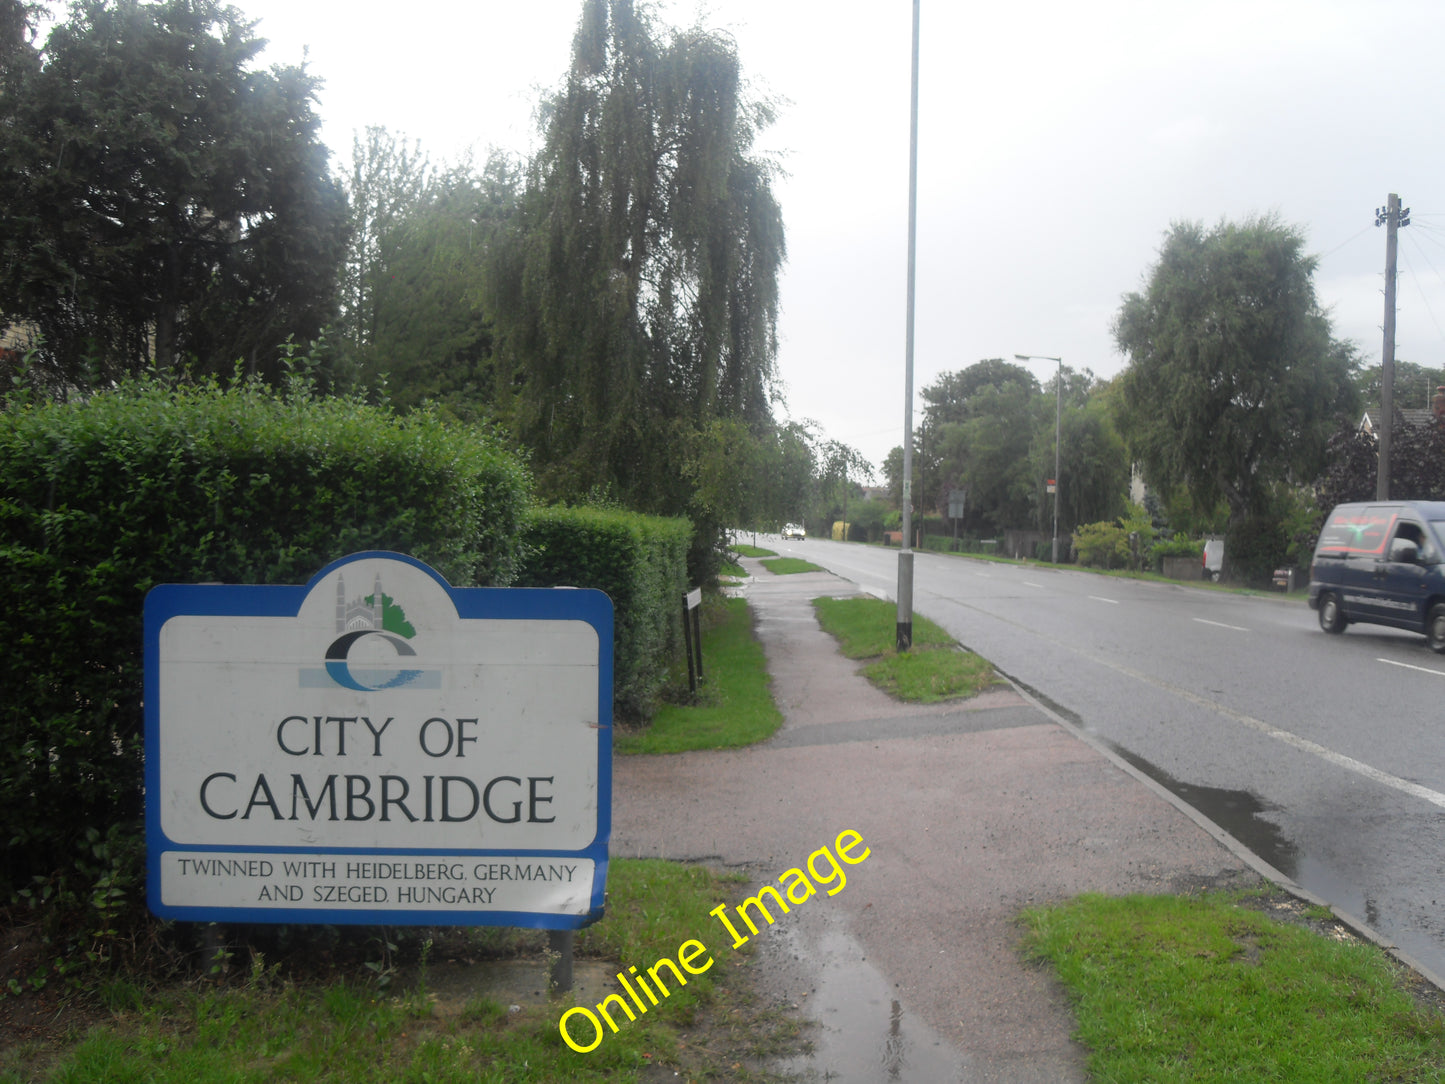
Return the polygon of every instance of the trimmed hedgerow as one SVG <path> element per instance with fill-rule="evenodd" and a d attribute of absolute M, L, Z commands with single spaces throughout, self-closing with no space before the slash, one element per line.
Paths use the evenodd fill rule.
<path fill-rule="evenodd" d="M 614 703 L 618 716 L 634 720 L 650 718 L 672 662 L 682 657 L 681 607 L 687 583 L 687 558 L 692 529 L 686 519 L 656 517 L 606 509 L 553 507 L 533 510 L 525 531 L 527 557 L 518 579 L 519 585 L 544 587 L 565 586 L 601 589 L 611 597 L 615 612 Z"/>
<path fill-rule="evenodd" d="M 0 888 L 12 888 L 68 863 L 88 828 L 136 822 L 142 803 L 142 612 L 145 593 L 159 582 L 304 583 L 324 565 L 351 552 L 383 548 L 415 555 L 458 585 L 507 585 L 516 577 L 519 531 L 530 497 L 526 468 L 484 432 L 450 426 L 425 412 L 400 417 L 356 399 L 315 399 L 303 393 L 279 395 L 256 384 L 173 388 L 142 381 L 69 404 L 12 405 L 0 414 L 0 576 L 10 600 L 0 619 L 5 649 L 0 654 Z"/>

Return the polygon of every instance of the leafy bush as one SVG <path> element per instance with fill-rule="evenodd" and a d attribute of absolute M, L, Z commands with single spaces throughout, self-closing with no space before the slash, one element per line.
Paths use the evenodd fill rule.
<path fill-rule="evenodd" d="M 88 828 L 136 824 L 142 807 L 142 608 L 146 591 L 162 582 L 305 583 L 320 567 L 350 552 L 380 548 L 405 552 L 431 564 L 456 585 L 507 584 L 516 576 L 518 534 L 529 496 L 529 479 L 522 465 L 484 432 L 450 427 L 426 412 L 399 417 L 355 399 L 314 400 L 302 390 L 283 397 L 254 384 L 176 388 L 140 381 L 69 404 L 12 403 L 0 415 L 0 572 L 12 600 L 0 620 L 6 649 L 0 656 L 0 824 L 0 889 L 15 889 L 73 853 Z"/>
<path fill-rule="evenodd" d="M 614 664 L 614 707 L 620 718 L 639 719 L 650 717 L 673 660 L 682 658 L 681 605 L 688 586 L 687 560 L 692 531 L 688 520 L 654 517 L 610 509 L 553 507 L 533 510 L 525 527 L 526 562 L 519 575 L 519 586 L 568 586 L 599 589 L 610 596 L 614 605 L 615 633 Z"/>
<path fill-rule="evenodd" d="M 1073 542 L 1079 564 L 1090 567 L 1112 568 L 1121 567 L 1129 560 L 1130 554 L 1128 535 L 1124 528 L 1115 523 L 1101 522 L 1079 526 L 1073 534 Z"/>
<path fill-rule="evenodd" d="M 1155 543 L 1149 550 L 1149 557 L 1156 562 L 1166 557 L 1187 557 L 1202 558 L 1204 543 L 1203 539 L 1194 540 L 1176 534 L 1175 537 Z"/>
<path fill-rule="evenodd" d="M 881 539 L 884 529 L 885 518 L 890 514 L 885 502 L 871 499 L 858 502 L 850 507 L 850 519 L 853 528 L 852 539 L 858 541 L 875 542 Z"/>

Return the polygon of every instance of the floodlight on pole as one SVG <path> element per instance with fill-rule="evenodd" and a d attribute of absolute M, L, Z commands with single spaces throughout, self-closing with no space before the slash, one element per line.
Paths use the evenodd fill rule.
<path fill-rule="evenodd" d="M 1053 505 L 1052 563 L 1057 564 L 1059 559 L 1058 513 L 1059 509 L 1061 412 L 1062 394 L 1062 357 L 1015 354 L 1015 359 L 1023 361 L 1036 360 L 1055 361 L 1059 367 L 1056 383 L 1056 423 L 1055 446 L 1055 467 L 1053 483 L 1054 500 Z"/>

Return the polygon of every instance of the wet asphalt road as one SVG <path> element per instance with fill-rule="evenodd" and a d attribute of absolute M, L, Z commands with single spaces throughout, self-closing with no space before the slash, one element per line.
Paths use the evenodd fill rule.
<path fill-rule="evenodd" d="M 1445 659 L 1429 651 L 1422 638 L 1371 626 L 1352 626 L 1340 637 L 1325 635 L 1300 597 L 1261 597 L 918 553 L 915 559 L 914 606 L 1062 714 L 1096 736 L 1219 824 L 1266 861 L 1342 910 L 1362 919 L 1439 977 L 1445 973 Z M 895 597 L 898 551 L 818 541 L 787 543 L 768 539 L 768 547 L 814 561 L 884 597 Z"/>

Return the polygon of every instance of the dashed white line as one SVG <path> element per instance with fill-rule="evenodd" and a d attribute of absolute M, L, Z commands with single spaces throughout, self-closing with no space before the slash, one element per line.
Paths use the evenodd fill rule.
<path fill-rule="evenodd" d="M 1089 598 L 1093 600 L 1115 605 L 1119 604 L 1118 600 L 1116 600 L 1099 596 L 1091 596 Z"/>
<path fill-rule="evenodd" d="M 1044 585 L 1039 584 L 1031 581 L 1022 581 L 1024 585 L 1040 589 L 1044 589 Z"/>
<path fill-rule="evenodd" d="M 1386 664 L 1430 674 L 1445 677 L 1445 671 L 1408 664 L 1384 658 L 1377 658 L 1377 661 Z"/>
<path fill-rule="evenodd" d="M 1107 659 L 1085 655 L 1111 669 L 1166 691 L 1200 707 L 1214 711 L 1266 736 L 1393 789 L 1445 809 L 1445 794 L 1381 770 L 1295 734 L 1168 682 L 1162 681 Z"/>
<path fill-rule="evenodd" d="M 1251 631 L 1247 628 L 1199 618 L 1193 618 L 1194 621 L 1200 623 L 1216 627 L 1235 631 L 1246 632 Z"/>

